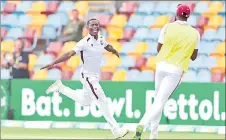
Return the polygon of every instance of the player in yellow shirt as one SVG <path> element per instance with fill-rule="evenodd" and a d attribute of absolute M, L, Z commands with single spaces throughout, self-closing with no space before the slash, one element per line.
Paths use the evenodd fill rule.
<path fill-rule="evenodd" d="M 140 122 L 136 129 L 135 135 L 132 139 L 141 139 L 141 135 L 144 129 L 150 125 L 151 132 L 150 139 L 157 139 L 158 135 L 158 127 L 161 119 L 163 107 L 168 99 L 178 86 L 180 84 L 183 73 L 187 71 L 191 60 L 195 60 L 197 56 L 198 52 L 198 48 L 200 40 L 200 35 L 198 31 L 186 23 L 190 15 L 190 10 L 188 6 L 182 4 L 177 7 L 177 13 L 175 22 L 166 24 L 162 29 L 159 37 L 158 42 L 157 51 L 158 51 L 156 68 L 155 83 L 155 98 L 154 102 L 151 107 L 151 109 L 146 112 Z"/>

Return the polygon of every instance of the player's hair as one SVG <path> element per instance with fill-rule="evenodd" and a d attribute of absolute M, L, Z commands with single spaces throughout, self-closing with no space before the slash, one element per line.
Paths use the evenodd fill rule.
<path fill-rule="evenodd" d="M 89 25 L 90 21 L 95 20 L 97 20 L 99 22 L 96 18 L 92 18 L 88 20 L 87 23 L 87 27 Z"/>

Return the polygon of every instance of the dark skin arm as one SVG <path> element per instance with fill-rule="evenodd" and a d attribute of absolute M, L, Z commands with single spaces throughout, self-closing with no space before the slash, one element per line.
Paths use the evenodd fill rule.
<path fill-rule="evenodd" d="M 159 53 L 163 44 L 159 43 L 158 42 L 157 49 L 158 54 Z"/>
<path fill-rule="evenodd" d="M 114 54 L 118 57 L 119 57 L 119 53 L 110 45 L 108 45 L 104 48 L 109 52 L 110 52 Z"/>
<path fill-rule="evenodd" d="M 191 60 L 194 61 L 197 57 L 198 53 L 198 49 L 195 49 L 193 52 L 192 57 L 191 55 Z"/>
<path fill-rule="evenodd" d="M 76 54 L 76 52 L 72 50 L 70 51 L 66 53 L 65 53 L 58 58 L 53 62 L 41 68 L 41 70 L 43 69 L 47 69 L 45 68 L 50 69 L 54 66 L 54 65 L 60 63 L 69 59 Z"/>

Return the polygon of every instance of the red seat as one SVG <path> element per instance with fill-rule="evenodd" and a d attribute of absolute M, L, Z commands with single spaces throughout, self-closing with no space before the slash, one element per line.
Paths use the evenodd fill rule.
<path fill-rule="evenodd" d="M 31 43 L 33 41 L 35 34 L 35 30 L 31 28 L 29 28 L 29 27 L 25 29 L 24 33 L 23 38 L 28 39 Z"/>
<path fill-rule="evenodd" d="M 73 74 L 74 73 L 70 71 L 66 71 L 62 73 L 62 79 L 66 80 L 70 80 L 72 78 Z"/>
<path fill-rule="evenodd" d="M 101 80 L 111 80 L 113 75 L 113 73 L 111 72 L 102 72 L 101 75 Z"/>
<path fill-rule="evenodd" d="M 54 53 L 52 54 L 57 55 L 60 51 L 62 47 L 63 43 L 62 45 L 62 42 L 51 42 L 47 48 L 47 51 L 46 49 L 47 53 Z"/>
<path fill-rule="evenodd" d="M 14 3 L 6 3 L 3 10 L 3 13 L 5 13 L 9 14 L 16 10 L 16 4 Z"/>
<path fill-rule="evenodd" d="M 46 11 L 45 12 L 41 12 L 44 13 L 49 15 L 50 14 L 54 14 L 56 12 L 59 5 L 59 1 L 51 1 L 49 2 L 48 3 L 46 9 Z"/>
<path fill-rule="evenodd" d="M 96 17 L 99 21 L 100 22 L 100 26 L 103 27 L 104 27 L 110 23 L 111 16 L 109 15 L 100 15 Z"/>
<path fill-rule="evenodd" d="M 1 39 L 5 37 L 7 33 L 7 29 L 3 27 L 1 27 Z"/>
<path fill-rule="evenodd" d="M 213 72 L 215 73 L 211 73 L 211 78 L 212 82 L 223 82 L 224 80 L 225 74 L 222 72 Z"/>
<path fill-rule="evenodd" d="M 201 16 L 200 16 L 197 23 L 197 26 L 202 27 L 208 24 L 209 19 L 207 17 Z"/>
<path fill-rule="evenodd" d="M 140 68 L 146 65 L 147 60 L 148 59 L 142 56 L 138 58 L 137 58 L 135 63 L 135 67 Z"/>
<path fill-rule="evenodd" d="M 191 2 L 187 2 L 189 3 L 184 3 L 190 8 L 191 12 L 193 12 L 195 7 L 195 3 Z"/>
<path fill-rule="evenodd" d="M 24 48 L 30 48 L 31 46 L 31 42 L 26 39 L 23 39 L 24 43 Z"/>
<path fill-rule="evenodd" d="M 195 29 L 199 31 L 200 35 L 201 38 L 204 32 L 203 28 L 199 27 L 195 27 Z"/>
<path fill-rule="evenodd" d="M 135 2 L 124 2 L 120 8 L 119 11 L 121 13 L 130 14 L 134 13 L 135 10 L 137 5 L 136 4 Z"/>
<path fill-rule="evenodd" d="M 133 36 L 135 32 L 135 30 L 131 29 L 125 29 L 123 33 L 123 40 L 129 41 Z"/>

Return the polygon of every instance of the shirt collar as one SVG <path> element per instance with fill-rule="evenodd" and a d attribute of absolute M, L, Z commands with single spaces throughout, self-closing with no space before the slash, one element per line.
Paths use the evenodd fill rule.
<path fill-rule="evenodd" d="M 184 21 L 178 20 L 174 22 L 176 23 L 183 24 L 187 24 L 187 21 Z"/>
<path fill-rule="evenodd" d="M 95 36 L 93 36 L 88 33 L 88 37 L 92 39 L 95 39 L 96 40 L 94 37 Z M 98 35 L 98 39 L 97 40 L 99 40 L 100 36 L 101 36 L 99 31 Z"/>

